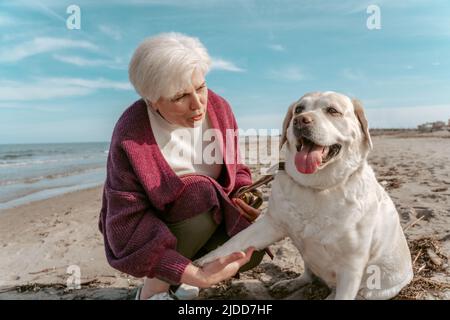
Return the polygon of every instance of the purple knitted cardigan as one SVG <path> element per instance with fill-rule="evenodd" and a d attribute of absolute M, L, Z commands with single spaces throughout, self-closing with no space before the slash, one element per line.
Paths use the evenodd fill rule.
<path fill-rule="evenodd" d="M 107 260 L 113 268 L 136 277 L 156 277 L 172 284 L 178 284 L 186 267 L 191 261 L 176 251 L 176 239 L 164 222 L 177 222 L 194 216 L 208 210 L 212 210 L 214 219 L 218 224 L 224 221 L 228 235 L 232 236 L 248 226 L 249 222 L 241 215 L 230 200 L 230 196 L 239 188 L 252 183 L 250 171 L 245 165 L 239 163 L 238 138 L 226 139 L 226 129 L 237 130 L 237 125 L 229 104 L 221 97 L 209 90 L 207 108 L 207 112 L 213 128 L 219 129 L 222 133 L 224 147 L 234 151 L 233 161 L 227 160 L 217 181 L 207 176 L 193 174 L 177 176 L 165 160 L 153 135 L 147 113 L 145 101 L 139 99 L 123 113 L 114 128 L 107 163 L 107 175 L 103 192 L 103 199 L 99 222 L 99 228 L 104 237 L 104 242 Z"/>

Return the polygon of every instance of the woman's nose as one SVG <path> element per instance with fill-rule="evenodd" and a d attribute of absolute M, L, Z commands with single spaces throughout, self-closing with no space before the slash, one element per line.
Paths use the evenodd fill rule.
<path fill-rule="evenodd" d="M 201 109 L 202 105 L 201 98 L 201 96 L 195 92 L 192 96 L 191 105 L 191 109 L 194 110 Z"/>

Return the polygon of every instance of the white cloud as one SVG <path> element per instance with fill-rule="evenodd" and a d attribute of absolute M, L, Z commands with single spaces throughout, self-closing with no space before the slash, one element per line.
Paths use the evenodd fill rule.
<path fill-rule="evenodd" d="M 113 81 L 108 79 L 100 78 L 92 80 L 91 79 L 73 78 L 69 78 L 64 77 L 60 78 L 46 78 L 45 81 L 49 84 L 53 84 L 64 83 L 65 85 L 81 87 L 89 89 L 105 89 L 126 90 L 131 90 L 133 89 L 130 83 L 126 82 Z"/>
<path fill-rule="evenodd" d="M 95 59 L 88 59 L 78 56 L 77 56 L 54 54 L 52 57 L 56 60 L 66 63 L 72 64 L 78 66 L 83 67 L 104 66 L 113 69 L 127 69 L 127 67 L 119 57 L 113 60 Z"/>
<path fill-rule="evenodd" d="M 280 80 L 295 81 L 299 81 L 304 79 L 304 75 L 300 68 L 296 66 L 289 66 L 274 70 L 270 70 L 269 73 L 269 77 L 276 80 Z"/>
<path fill-rule="evenodd" d="M 55 51 L 64 49 L 73 48 L 78 48 L 96 51 L 98 48 L 96 45 L 90 42 L 82 40 L 74 40 L 62 38 L 41 37 L 37 37 L 30 41 L 19 44 L 10 48 L 2 48 L 0 51 L 0 62 L 16 62 L 31 56 L 43 53 Z"/>
<path fill-rule="evenodd" d="M 32 101 L 59 98 L 89 95 L 100 89 L 127 90 L 131 90 L 132 88 L 130 84 L 126 82 L 119 82 L 101 78 L 92 80 L 91 79 L 69 78 L 40 78 L 33 82 L 21 83 L 23 82 L 8 81 L 4 80 L 0 82 L 0 101 Z"/>
<path fill-rule="evenodd" d="M 267 46 L 269 47 L 269 48 L 275 51 L 279 51 L 279 52 L 287 50 L 281 45 L 279 44 L 271 44 Z"/>
<path fill-rule="evenodd" d="M 66 22 L 66 19 L 55 11 L 50 8 L 46 5 L 44 4 L 40 1 L 36 1 L 32 2 L 32 6 L 33 6 L 38 10 L 50 17 L 56 18 L 57 19 L 63 22 Z"/>
<path fill-rule="evenodd" d="M 0 101 L 20 101 L 43 100 L 57 98 L 88 95 L 94 91 L 90 88 L 66 85 L 61 83 L 57 84 L 50 84 L 44 81 L 42 81 L 35 83 L 23 83 L 7 81 L 0 81 Z"/>
<path fill-rule="evenodd" d="M 42 104 L 36 103 L 32 103 L 32 104 L 26 101 L 17 101 L 15 102 L 0 102 L 0 109 L 28 109 L 49 112 L 57 112 L 55 113 L 66 111 L 67 109 L 65 105 L 63 106 L 59 104 L 55 106 L 48 105 L 47 102 L 41 103 Z"/>
<path fill-rule="evenodd" d="M 234 72 L 244 72 L 245 70 L 236 66 L 233 62 L 229 61 L 219 58 L 212 58 L 212 61 L 211 70 L 220 70 Z"/>
<path fill-rule="evenodd" d="M 117 29 L 110 26 L 105 25 L 101 25 L 100 24 L 99 29 L 101 32 L 115 40 L 121 40 L 122 38 L 122 33 L 118 30 Z"/>
<path fill-rule="evenodd" d="M 67 63 L 75 65 L 84 67 L 85 66 L 100 66 L 104 65 L 108 62 L 105 60 L 94 59 L 92 60 L 77 56 L 72 56 L 55 54 L 53 57 L 56 60 Z"/>

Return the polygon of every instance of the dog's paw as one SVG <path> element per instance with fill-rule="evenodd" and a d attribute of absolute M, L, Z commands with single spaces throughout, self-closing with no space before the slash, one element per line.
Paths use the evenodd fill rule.
<path fill-rule="evenodd" d="M 214 257 L 213 257 L 209 255 L 206 255 L 194 261 L 193 264 L 199 267 L 201 267 L 210 262 L 214 260 Z"/>
<path fill-rule="evenodd" d="M 307 279 L 299 277 L 299 278 L 284 280 L 278 282 L 271 286 L 269 289 L 272 295 L 277 296 L 282 296 L 290 294 L 305 286 L 311 282 L 307 280 Z"/>
<path fill-rule="evenodd" d="M 336 291 L 337 290 L 333 289 L 332 290 L 328 296 L 327 296 L 325 300 L 336 300 Z"/>

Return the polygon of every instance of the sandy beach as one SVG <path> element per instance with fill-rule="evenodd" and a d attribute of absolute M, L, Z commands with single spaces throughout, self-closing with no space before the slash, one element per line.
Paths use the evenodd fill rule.
<path fill-rule="evenodd" d="M 97 224 L 101 201 L 102 187 L 96 187 L 0 211 L 0 299 L 133 299 L 136 286 L 142 281 L 112 269 L 106 261 L 102 239 Z M 411 250 L 416 277 L 412 284 L 400 293 L 399 299 L 450 299 L 450 269 L 449 265 L 450 249 L 450 131 L 427 133 L 400 131 L 373 131 L 374 148 L 369 158 L 379 181 L 389 193 L 397 207 Z M 320 299 L 326 297 L 328 289 L 320 283 L 315 283 L 291 295 L 280 293 L 272 294 L 268 288 L 277 281 L 296 277 L 303 272 L 301 256 L 288 238 L 270 246 L 275 256 L 273 262 L 267 255 L 259 266 L 231 280 L 201 291 L 200 299 Z M 67 282 L 70 276 L 67 272 L 68 266 L 78 266 L 81 277 L 81 289 L 67 290 Z M 260 173 L 260 165 L 250 165 L 256 180 Z M 261 189 L 267 199 L 270 189 L 270 185 Z"/>

